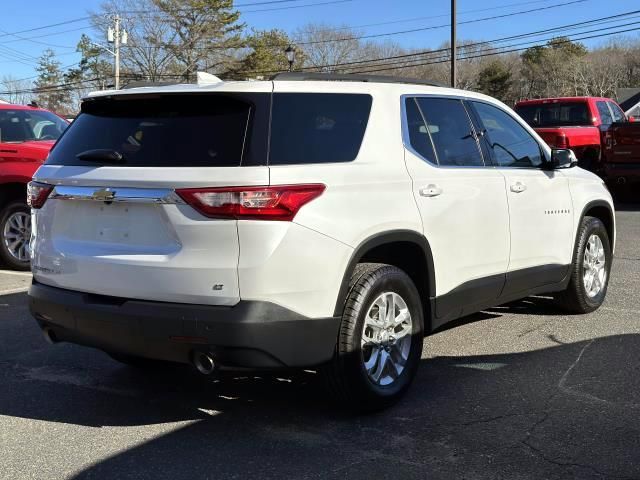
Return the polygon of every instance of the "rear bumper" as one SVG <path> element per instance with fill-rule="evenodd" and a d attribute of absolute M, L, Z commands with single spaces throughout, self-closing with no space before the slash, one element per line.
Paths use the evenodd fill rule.
<path fill-rule="evenodd" d="M 35 282 L 29 288 L 29 304 L 31 312 L 42 329 L 49 329 L 58 341 L 67 341 L 108 351 L 133 355 L 154 359 L 188 363 L 194 351 L 209 351 L 220 365 L 259 368 L 309 367 L 321 364 L 331 359 L 336 345 L 340 319 L 335 317 L 310 319 L 269 302 L 243 301 L 232 307 L 170 303 L 101 296 L 51 287 Z"/>

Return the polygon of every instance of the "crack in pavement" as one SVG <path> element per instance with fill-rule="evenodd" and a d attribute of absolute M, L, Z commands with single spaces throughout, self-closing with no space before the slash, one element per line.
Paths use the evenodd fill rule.
<path fill-rule="evenodd" d="M 549 396 L 545 402 L 544 411 L 544 416 L 533 424 L 525 433 L 525 437 L 519 443 L 545 461 L 551 464 L 565 468 L 582 468 L 590 471 L 604 478 L 613 478 L 621 480 L 633 480 L 633 477 L 629 477 L 609 474 L 603 472 L 591 465 L 582 464 L 572 460 L 564 461 L 557 459 L 548 457 L 542 449 L 535 446 L 531 443 L 531 439 L 535 436 L 535 431 L 544 423 L 548 420 L 551 415 L 549 410 L 551 402 L 561 393 L 567 394 L 573 396 L 577 395 L 591 399 L 595 399 L 610 406 L 611 403 L 588 394 L 577 392 L 566 386 L 567 379 L 580 362 L 585 352 L 597 339 L 591 339 L 580 351 L 577 357 L 565 371 L 558 382 L 558 387 L 559 391 Z"/>

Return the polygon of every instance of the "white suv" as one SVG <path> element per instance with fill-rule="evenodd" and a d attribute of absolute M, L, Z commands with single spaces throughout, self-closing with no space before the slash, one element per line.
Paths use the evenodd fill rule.
<path fill-rule="evenodd" d="M 218 366 L 278 369 L 315 367 L 327 374 L 335 393 L 348 404 L 363 409 L 384 408 L 402 395 L 415 375 L 421 357 L 423 337 L 449 321 L 480 310 L 534 294 L 555 292 L 561 305 L 575 312 L 591 312 L 600 306 L 606 293 L 615 235 L 612 198 L 598 177 L 577 167 L 570 150 L 551 150 L 525 122 L 497 100 L 476 93 L 381 77 L 284 74 L 271 81 L 212 83 L 139 88 L 95 93 L 84 101 L 81 114 L 64 134 L 30 184 L 29 198 L 33 211 L 31 310 L 48 339 L 97 347 L 125 362 L 164 360 L 194 364 L 204 374 Z"/>

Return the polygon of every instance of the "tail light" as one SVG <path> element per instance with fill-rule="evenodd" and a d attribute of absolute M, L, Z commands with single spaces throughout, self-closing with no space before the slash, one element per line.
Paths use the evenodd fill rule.
<path fill-rule="evenodd" d="M 283 185 L 252 187 L 233 187 L 177 189 L 176 193 L 185 201 L 203 215 L 213 218 L 225 218 L 246 219 L 291 221 L 295 216 L 301 207 L 321 195 L 326 187 L 322 184 L 305 184 L 303 185 Z"/>
<path fill-rule="evenodd" d="M 565 149 L 570 147 L 569 140 L 569 139 L 565 134 L 556 136 L 555 143 L 556 148 L 561 148 Z"/>
<path fill-rule="evenodd" d="M 53 189 L 53 186 L 46 184 L 33 181 L 28 183 L 27 188 L 27 203 L 31 208 L 38 209 L 42 207 L 46 201 Z"/>

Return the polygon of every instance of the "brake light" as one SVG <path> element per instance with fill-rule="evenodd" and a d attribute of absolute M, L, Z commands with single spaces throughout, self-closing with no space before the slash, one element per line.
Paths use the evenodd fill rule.
<path fill-rule="evenodd" d="M 569 139 L 565 134 L 556 136 L 555 142 L 555 146 L 558 148 L 562 148 L 564 149 L 569 148 Z"/>
<path fill-rule="evenodd" d="M 203 215 L 213 218 L 225 218 L 292 221 L 301 207 L 321 195 L 326 187 L 322 184 L 305 184 L 303 185 L 281 185 L 254 187 L 226 187 L 204 188 L 176 189 L 176 193 L 185 201 Z"/>
<path fill-rule="evenodd" d="M 27 188 L 27 202 L 30 207 L 35 209 L 39 209 L 43 206 L 54 187 L 50 185 L 33 181 L 28 183 Z"/>

